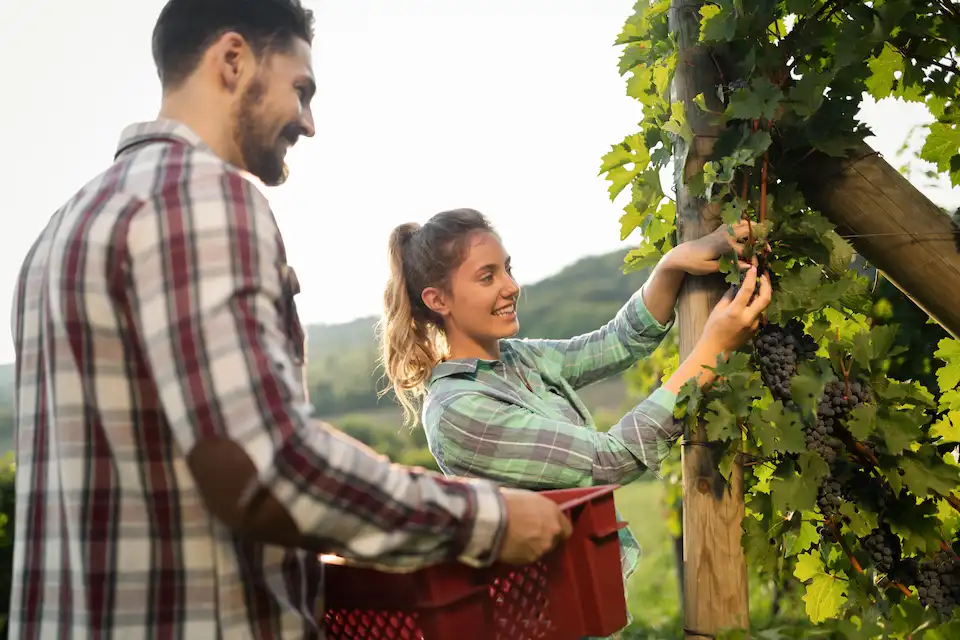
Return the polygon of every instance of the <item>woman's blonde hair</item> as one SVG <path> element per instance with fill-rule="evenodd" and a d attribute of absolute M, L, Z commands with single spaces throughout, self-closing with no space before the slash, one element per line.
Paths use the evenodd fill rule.
<path fill-rule="evenodd" d="M 433 368 L 448 355 L 441 317 L 427 307 L 420 296 L 425 288 L 434 287 L 449 291 L 449 276 L 465 259 L 469 246 L 469 239 L 476 232 L 496 233 L 483 214 L 471 209 L 457 209 L 438 213 L 423 225 L 408 223 L 396 227 L 389 236 L 388 253 L 390 274 L 385 290 L 383 316 L 378 328 L 381 350 L 381 361 L 396 398 L 403 408 L 405 423 L 414 424 L 418 419 L 418 405 L 424 394 Z"/>

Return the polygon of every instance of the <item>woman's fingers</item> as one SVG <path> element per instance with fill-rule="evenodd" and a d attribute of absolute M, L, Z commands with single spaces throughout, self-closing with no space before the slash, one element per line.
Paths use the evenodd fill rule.
<path fill-rule="evenodd" d="M 746 309 L 750 299 L 756 289 L 757 275 L 756 267 L 751 266 L 745 274 L 739 290 L 731 304 L 741 309 Z"/>
<path fill-rule="evenodd" d="M 772 287 L 768 273 L 764 273 L 760 280 L 759 290 L 755 298 L 748 304 L 752 319 L 757 319 L 770 302 L 772 297 Z"/>
<path fill-rule="evenodd" d="M 750 234 L 751 224 L 744 220 L 742 220 L 732 226 L 733 235 L 735 239 L 739 240 L 746 239 Z"/>

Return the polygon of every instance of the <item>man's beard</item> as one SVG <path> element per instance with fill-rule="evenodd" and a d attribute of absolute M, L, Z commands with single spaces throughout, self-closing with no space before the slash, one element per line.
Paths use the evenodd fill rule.
<path fill-rule="evenodd" d="M 258 78 L 253 80 L 241 99 L 237 117 L 237 125 L 235 136 L 247 171 L 256 176 L 267 186 L 277 186 L 286 181 L 289 171 L 281 156 L 281 139 L 285 139 L 292 145 L 298 136 L 299 131 L 295 123 L 289 124 L 283 128 L 280 135 L 276 138 L 269 132 L 270 127 L 259 107 L 267 85 Z"/>

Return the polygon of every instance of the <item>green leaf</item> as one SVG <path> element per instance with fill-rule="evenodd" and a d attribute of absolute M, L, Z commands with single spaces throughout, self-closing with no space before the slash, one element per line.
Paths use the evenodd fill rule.
<path fill-rule="evenodd" d="M 960 383 L 960 341 L 952 338 L 944 338 L 938 343 L 938 347 L 934 354 L 935 357 L 945 362 L 945 366 L 941 367 L 937 372 L 937 379 L 939 388 L 941 392 L 956 388 Z"/>
<path fill-rule="evenodd" d="M 786 453 L 801 453 L 806 451 L 803 428 L 798 416 L 795 412 L 785 409 L 781 401 L 776 400 L 760 412 L 751 413 L 751 424 L 762 440 L 764 446 L 763 451 L 765 455 L 772 455 L 778 451 L 782 451 Z"/>
<path fill-rule="evenodd" d="M 705 415 L 705 426 L 707 439 L 713 441 L 727 440 L 740 437 L 740 430 L 736 420 L 737 418 L 734 414 L 730 412 L 725 403 L 715 398 L 708 404 L 707 411 Z"/>
<path fill-rule="evenodd" d="M 920 153 L 921 158 L 935 164 L 940 172 L 950 172 L 951 159 L 960 152 L 960 128 L 942 123 L 937 122 L 930 125 L 929 133 Z"/>
<path fill-rule="evenodd" d="M 699 40 L 703 42 L 729 42 L 735 37 L 737 24 L 732 3 L 723 3 L 720 7 L 715 4 L 704 4 L 700 9 L 701 18 Z"/>
<path fill-rule="evenodd" d="M 730 101 L 724 113 L 726 117 L 734 119 L 751 120 L 761 118 L 768 120 L 773 119 L 784 96 L 779 88 L 763 76 L 754 80 L 749 88 L 738 89 L 731 94 Z"/>
<path fill-rule="evenodd" d="M 811 71 L 806 71 L 801 78 L 789 92 L 788 105 L 792 111 L 802 118 L 808 118 L 818 111 L 823 102 L 825 90 L 832 79 L 832 75 L 826 74 L 821 74 Z"/>
<path fill-rule="evenodd" d="M 649 166 L 650 158 L 649 153 L 641 134 L 635 134 L 625 138 L 621 143 L 612 146 L 611 150 L 603 156 L 599 174 L 606 174 L 607 180 L 611 183 L 608 189 L 611 201 L 641 172 Z"/>
<path fill-rule="evenodd" d="M 851 411 L 845 426 L 856 439 L 861 441 L 865 440 L 875 431 L 877 424 L 877 407 L 873 404 L 860 404 Z"/>
<path fill-rule="evenodd" d="M 895 74 L 903 69 L 903 57 L 890 46 L 884 46 L 879 56 L 875 56 L 867 62 L 872 75 L 866 79 L 867 90 L 874 99 L 879 100 L 887 97 L 892 93 L 895 79 Z"/>
<path fill-rule="evenodd" d="M 847 600 L 847 583 L 842 579 L 832 575 L 823 574 L 816 576 L 806 588 L 803 598 L 805 605 L 805 610 L 812 623 L 817 624 L 836 617 Z"/>
<path fill-rule="evenodd" d="M 955 412 L 951 412 L 941 417 L 937 422 L 933 424 L 929 432 L 932 437 L 940 438 L 945 442 L 953 442 L 960 443 L 960 416 Z"/>
<path fill-rule="evenodd" d="M 805 603 L 805 610 L 811 621 L 816 624 L 837 616 L 841 608 L 847 600 L 846 593 L 846 582 L 835 576 L 828 574 L 819 553 L 809 552 L 798 556 L 794 574 L 796 578 L 802 582 L 807 583 L 803 599 Z"/>
<path fill-rule="evenodd" d="M 796 566 L 794 570 L 794 576 L 803 583 L 812 579 L 818 575 L 823 575 L 825 572 L 823 561 L 819 554 L 813 552 L 809 552 L 798 556 Z"/>
<path fill-rule="evenodd" d="M 787 546 L 787 555 L 796 555 L 805 551 L 820 540 L 820 536 L 814 523 L 808 520 L 804 520 L 801 524 L 798 532 L 795 537 L 791 538 L 790 542 Z"/>
<path fill-rule="evenodd" d="M 675 113 L 674 117 L 663 125 L 662 129 L 679 137 L 689 144 L 692 141 L 694 134 L 687 122 L 685 116 L 681 115 L 678 118 Z M 674 108 L 680 107 L 679 114 L 683 114 L 681 103 L 675 103 Z"/>
<path fill-rule="evenodd" d="M 694 97 L 693 101 L 696 106 L 702 111 L 707 112 L 711 111 L 707 105 L 706 106 L 705 98 L 703 93 L 699 93 Z"/>
<path fill-rule="evenodd" d="M 834 377 L 820 362 L 820 367 L 804 366 L 798 368 L 799 373 L 791 380 L 791 395 L 793 400 L 805 415 L 812 415 L 822 395 L 825 385 Z"/>
<path fill-rule="evenodd" d="M 770 487 L 771 498 L 776 509 L 783 513 L 794 511 L 812 511 L 816 504 L 816 500 L 819 484 L 819 480 L 799 475 L 791 470 L 783 473 L 777 472 L 771 480 Z"/>
<path fill-rule="evenodd" d="M 878 413 L 876 425 L 877 430 L 884 439 L 888 452 L 894 455 L 899 454 L 909 447 L 921 434 L 920 424 L 923 419 L 923 411 L 919 409 L 912 409 L 897 411 L 885 407 Z"/>
<path fill-rule="evenodd" d="M 856 535 L 861 537 L 866 535 L 872 531 L 877 525 L 877 520 L 875 514 L 870 513 L 861 507 L 856 507 L 852 504 L 848 502 L 844 502 L 839 508 L 839 512 L 850 520 L 849 529 Z"/>
<path fill-rule="evenodd" d="M 934 492 L 943 495 L 949 494 L 958 488 L 958 476 L 957 467 L 948 465 L 938 458 L 928 459 L 922 462 L 910 456 L 905 456 L 900 461 L 900 468 L 903 473 L 903 483 L 916 495 L 922 497 Z"/>

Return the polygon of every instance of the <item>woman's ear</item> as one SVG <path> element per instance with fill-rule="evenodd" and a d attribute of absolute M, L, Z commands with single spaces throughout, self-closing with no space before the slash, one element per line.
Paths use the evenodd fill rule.
<path fill-rule="evenodd" d="M 427 287 L 421 293 L 421 298 L 426 307 L 441 317 L 446 317 L 449 313 L 449 308 L 443 292 L 439 289 L 435 287 Z"/>

